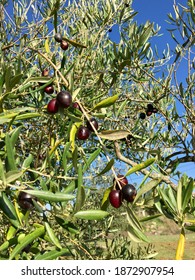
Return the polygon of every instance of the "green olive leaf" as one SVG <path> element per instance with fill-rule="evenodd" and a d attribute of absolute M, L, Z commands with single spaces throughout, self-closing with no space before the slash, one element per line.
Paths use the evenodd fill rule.
<path fill-rule="evenodd" d="M 30 190 L 23 190 L 23 191 L 32 195 L 36 197 L 47 201 L 56 202 L 61 202 L 71 200 L 75 198 L 75 196 L 70 194 L 66 194 L 61 192 L 57 192 L 53 193 L 49 191 Z"/>
<path fill-rule="evenodd" d="M 156 158 L 150 158 L 145 161 L 145 162 L 138 164 L 130 169 L 129 169 L 125 175 L 126 176 L 128 176 L 133 173 L 141 170 L 145 168 L 154 163 L 155 159 Z"/>
<path fill-rule="evenodd" d="M 103 100 L 97 104 L 95 106 L 92 110 L 92 111 L 97 110 L 101 108 L 103 108 L 108 107 L 114 104 L 117 100 L 119 96 L 118 94 L 107 98 Z"/>
<path fill-rule="evenodd" d="M 22 243 L 17 244 L 15 248 L 12 251 L 9 258 L 10 260 L 15 259 L 13 258 L 23 250 L 21 249 L 23 249 L 29 244 L 35 240 L 35 239 L 44 234 L 45 230 L 44 226 L 42 226 L 36 229 L 32 232 L 28 234 L 23 238 Z"/>
<path fill-rule="evenodd" d="M 73 215 L 77 218 L 87 220 L 100 220 L 108 216 L 109 214 L 108 212 L 101 210 L 87 210 L 83 211 L 80 211 Z"/>
<path fill-rule="evenodd" d="M 114 159 L 111 159 L 107 164 L 105 168 L 97 175 L 95 176 L 100 176 L 104 174 L 110 170 L 114 164 Z"/>

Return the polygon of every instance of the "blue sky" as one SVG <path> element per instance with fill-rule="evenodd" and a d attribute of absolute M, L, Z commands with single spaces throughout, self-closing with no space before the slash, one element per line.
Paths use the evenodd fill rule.
<path fill-rule="evenodd" d="M 172 0 L 134 0 L 133 3 L 133 10 L 138 11 L 138 15 L 134 18 L 139 24 L 143 24 L 148 20 L 157 24 L 161 27 L 160 34 L 163 34 L 159 37 L 155 38 L 153 43 L 158 45 L 158 50 L 162 52 L 163 52 L 163 50 L 167 48 L 167 43 L 169 44 L 170 48 L 174 50 L 177 44 L 176 43 L 172 38 L 170 32 L 166 29 L 170 29 L 174 27 L 165 21 L 170 21 L 168 18 L 167 14 L 171 13 L 174 17 L 175 13 L 174 12 L 173 5 L 174 1 Z M 183 67 L 187 67 L 187 61 L 186 64 L 183 60 L 181 67 L 179 67 L 177 75 L 178 75 L 178 79 L 182 79 L 185 84 L 185 82 L 183 78 Z M 176 3 L 185 6 L 187 6 L 187 0 L 176 0 Z M 181 42 L 181 39 L 178 35 L 177 40 L 178 38 Z"/>
<path fill-rule="evenodd" d="M 167 14 L 171 12 L 173 16 L 174 15 L 173 4 L 173 0 L 141 0 L 137 1 L 133 1 L 133 6 L 134 10 L 138 11 L 138 14 L 135 19 L 140 25 L 149 19 L 151 21 L 156 23 L 161 26 L 161 31 L 159 32 L 163 34 L 162 35 L 161 37 L 156 38 L 155 42 L 162 51 L 165 48 L 167 43 L 169 44 L 171 48 L 174 48 L 176 45 L 175 41 L 172 39 L 170 33 L 166 30 L 171 28 L 171 25 L 166 22 L 166 20 L 168 20 Z M 181 172 L 185 172 L 190 176 L 195 178 L 195 164 L 193 163 L 185 163 L 181 165 L 179 169 Z M 183 76 L 184 71 L 184 67 L 186 67 L 187 66 L 183 63 L 179 70 L 178 75 L 178 79 L 183 82 L 185 76 Z M 178 3 L 184 6 L 187 6 L 187 0 L 177 0 L 177 4 Z M 147 1 L 147 6 L 146 4 Z"/>
<path fill-rule="evenodd" d="M 176 43 L 172 38 L 170 34 L 167 30 L 173 27 L 165 21 L 168 20 L 167 13 L 171 13 L 174 17 L 173 0 L 133 0 L 133 9 L 138 12 L 135 19 L 139 24 L 144 24 L 148 20 L 157 24 L 162 27 L 159 33 L 163 35 L 154 39 L 153 43 L 157 45 L 157 46 L 161 53 L 166 48 L 167 42 L 170 46 L 170 48 L 174 50 Z M 195 177 L 195 163 L 185 163 L 180 165 L 179 170 L 183 173 L 187 173 L 191 177 Z M 186 75 L 183 75 L 186 65 L 183 63 L 178 71 L 178 77 L 179 81 L 185 83 L 185 79 Z M 141 179 L 140 177 L 135 175 L 131 175 L 129 179 L 131 183 L 135 182 L 139 184 Z M 184 6 L 187 6 L 187 0 L 177 0 L 177 2 Z"/>

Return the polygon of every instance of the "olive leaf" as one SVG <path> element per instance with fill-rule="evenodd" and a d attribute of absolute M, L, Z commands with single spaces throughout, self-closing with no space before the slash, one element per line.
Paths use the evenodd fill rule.
<path fill-rule="evenodd" d="M 123 130 L 103 130 L 105 131 L 100 131 L 102 132 L 98 133 L 99 137 L 105 139 L 113 141 L 115 140 L 119 140 L 125 138 L 129 135 L 129 131 Z"/>
<path fill-rule="evenodd" d="M 83 211 L 80 211 L 73 215 L 77 218 L 87 220 L 100 220 L 108 216 L 109 214 L 108 212 L 101 210 L 87 210 Z"/>
<path fill-rule="evenodd" d="M 117 100 L 119 96 L 118 94 L 107 98 L 103 100 L 97 104 L 95 106 L 92 110 L 95 111 L 93 110 L 97 110 L 103 108 L 108 107 L 114 104 Z"/>

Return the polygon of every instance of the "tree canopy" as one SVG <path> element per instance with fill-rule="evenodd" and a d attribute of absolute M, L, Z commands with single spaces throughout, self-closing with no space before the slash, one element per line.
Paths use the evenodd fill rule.
<path fill-rule="evenodd" d="M 194 130 L 195 115 L 194 106 L 195 74 L 194 52 L 195 32 L 195 0 L 186 1 L 185 7 L 174 1 L 174 15 L 169 14 L 170 32 L 177 45 L 174 50 L 166 49 L 161 56 L 151 43 L 153 38 L 159 35 L 159 28 L 155 23 L 148 21 L 141 25 L 137 25 L 136 18 L 137 11 L 132 10 L 132 1 L 125 3 L 117 0 L 73 1 L 27 1 L 3 1 L 0 5 L 1 16 L 0 27 L 0 49 L 1 55 L 0 70 L 0 147 L 0 208 L 3 215 L 2 223 L 7 223 L 3 236 L 0 251 L 5 252 L 5 257 L 13 259 L 29 244 L 40 238 L 53 244 L 55 249 L 46 246 L 47 253 L 54 258 L 67 253 L 68 249 L 63 242 L 61 230 L 65 229 L 69 235 L 79 233 L 75 228 L 79 219 L 95 220 L 110 219 L 109 206 L 109 194 L 113 188 L 113 179 L 117 181 L 117 164 L 122 161 L 129 166 L 125 176 L 135 173 L 144 175 L 144 179 L 137 189 L 137 195 L 132 205 L 124 201 L 123 206 L 126 212 L 130 238 L 137 241 L 148 241 L 138 218 L 134 212 L 138 204 L 148 208 L 145 195 L 150 193 L 152 202 L 150 206 L 155 208 L 163 215 L 176 221 L 181 228 L 181 237 L 185 236 L 185 227 L 194 231 L 194 220 L 188 221 L 189 217 L 194 217 L 194 198 L 192 194 L 194 186 L 194 180 L 186 175 L 180 174 L 177 167 L 184 162 L 194 162 L 195 153 Z M 17 200 L 21 190 L 33 196 L 33 210 L 24 211 Z M 101 200 L 93 205 L 90 201 L 91 196 L 102 184 L 102 175 L 107 176 L 108 186 L 102 195 Z M 69 92 L 72 104 L 65 108 L 56 101 L 59 92 Z M 177 76 L 177 69 L 184 59 L 188 61 L 188 68 L 181 82 Z M 91 127 L 87 139 L 82 140 L 78 133 L 79 127 Z M 112 41 L 109 35 L 116 24 L 119 31 L 119 42 Z M 41 241 L 33 258 L 39 258 L 43 251 L 40 247 Z M 57 105 L 52 105 L 53 114 L 47 107 L 52 98 Z M 23 243 L 15 240 L 23 229 Z M 30 211 L 36 211 L 35 220 L 28 216 Z M 92 117 L 98 122 L 98 129 L 92 121 Z M 177 252 L 177 258 L 181 258 L 182 252 Z M 60 37 L 56 41 L 56 33 Z M 58 255 L 55 248 L 60 250 Z"/>

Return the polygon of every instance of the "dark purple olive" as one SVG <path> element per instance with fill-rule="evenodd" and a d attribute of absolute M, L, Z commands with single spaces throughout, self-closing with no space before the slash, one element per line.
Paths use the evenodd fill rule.
<path fill-rule="evenodd" d="M 66 41 L 62 41 L 60 45 L 63 50 L 67 50 L 69 46 L 67 42 Z"/>
<path fill-rule="evenodd" d="M 59 106 L 59 105 L 56 99 L 55 98 L 51 100 L 50 100 L 47 106 L 47 109 L 48 113 L 54 114 L 58 112 Z"/>
<path fill-rule="evenodd" d="M 94 130 L 91 124 L 91 122 L 97 131 L 98 129 L 98 123 L 96 119 L 95 118 L 91 118 L 90 121 L 87 121 L 87 126 L 89 130 L 93 132 Z"/>
<path fill-rule="evenodd" d="M 77 132 L 77 136 L 79 140 L 85 140 L 89 138 L 90 134 L 90 132 L 88 128 L 84 126 L 80 126 Z"/>
<path fill-rule="evenodd" d="M 137 193 L 136 189 L 133 185 L 129 184 L 125 185 L 122 189 L 122 198 L 129 202 L 133 202 Z"/>
<path fill-rule="evenodd" d="M 151 116 L 152 115 L 152 111 L 147 110 L 146 113 L 147 116 Z"/>
<path fill-rule="evenodd" d="M 139 116 L 140 119 L 145 119 L 146 118 L 146 114 L 143 112 L 141 112 Z"/>
<path fill-rule="evenodd" d="M 49 85 L 44 88 L 44 92 L 48 94 L 52 94 L 54 91 L 54 87 L 51 85 Z"/>
<path fill-rule="evenodd" d="M 109 200 L 111 204 L 114 208 L 119 208 L 122 204 L 122 198 L 121 191 L 119 190 L 112 190 L 109 195 Z"/>
<path fill-rule="evenodd" d="M 72 98 L 71 94 L 67 91 L 62 91 L 58 93 L 56 99 L 57 97 L 57 100 L 60 106 L 64 108 L 68 108 L 72 103 Z"/>
<path fill-rule="evenodd" d="M 116 181 L 116 189 L 118 190 L 123 189 L 121 188 L 128 184 L 128 180 L 127 179 L 124 175 L 118 174 L 117 176 L 118 182 L 114 177 L 113 182 L 114 184 Z"/>
<path fill-rule="evenodd" d="M 62 41 L 62 35 L 60 33 L 56 33 L 54 37 L 56 41 L 56 42 L 61 43 Z"/>
<path fill-rule="evenodd" d="M 33 201 L 34 197 L 31 195 L 25 192 L 21 191 L 18 196 L 18 204 L 19 204 L 21 208 L 28 210 L 32 209 L 34 206 Z"/>
<path fill-rule="evenodd" d="M 147 104 L 147 110 L 152 112 L 153 110 L 153 105 L 151 104 Z"/>

